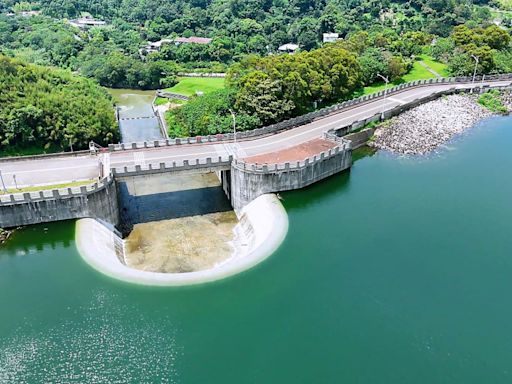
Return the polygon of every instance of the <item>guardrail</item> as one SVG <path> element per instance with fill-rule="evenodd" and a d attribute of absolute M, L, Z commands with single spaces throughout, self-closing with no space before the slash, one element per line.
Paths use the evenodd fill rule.
<path fill-rule="evenodd" d="M 319 118 L 328 116 L 334 113 L 338 113 L 344 110 L 348 110 L 380 98 L 384 97 L 384 91 L 375 93 L 347 101 L 278 123 L 249 131 L 237 132 L 236 139 L 241 140 L 274 134 L 289 129 L 302 125 L 310 123 Z M 233 141 L 234 137 L 233 133 L 222 134 L 170 139 L 147 142 L 129 143 L 109 144 L 107 149 L 111 152 L 116 151 L 160 147 L 176 145 L 210 143 L 228 141 Z M 433 85 L 454 84 L 467 84 L 472 82 L 472 78 L 468 77 L 457 77 L 455 78 L 442 78 L 416 81 L 402 84 L 391 88 L 386 92 L 387 96 L 399 93 L 413 88 Z M 67 156 L 77 156 L 87 154 L 89 151 L 76 151 L 74 152 L 64 152 L 52 154 L 0 158 L 0 162 L 11 161 L 18 161 Z M 512 80 L 512 74 L 484 76 L 486 81 L 501 81 Z M 475 77 L 475 87 L 481 87 L 479 83 L 483 80 L 481 76 Z"/>
<path fill-rule="evenodd" d="M 0 205 L 8 205 L 56 199 L 70 198 L 73 197 L 86 196 L 90 194 L 95 193 L 107 187 L 113 182 L 114 178 L 110 175 L 98 182 L 78 187 L 63 188 L 30 192 L 23 192 L 11 194 L 0 195 Z"/>
<path fill-rule="evenodd" d="M 125 177 L 170 172 L 175 172 L 193 170 L 204 172 L 205 169 L 212 170 L 217 170 L 223 168 L 229 168 L 233 160 L 233 156 L 224 157 L 220 156 L 215 160 L 210 157 L 203 159 L 196 159 L 193 161 L 188 160 L 176 161 L 169 163 L 162 162 L 153 164 L 149 163 L 145 165 L 126 166 L 121 168 L 112 168 L 112 175 L 115 177 Z"/>
<path fill-rule="evenodd" d="M 453 78 L 441 78 L 415 81 L 398 85 L 386 90 L 363 96 L 312 112 L 271 125 L 253 130 L 237 132 L 236 139 L 241 140 L 274 134 L 279 132 L 310 123 L 319 118 L 326 117 L 334 113 L 338 113 L 347 110 L 363 105 L 380 98 L 397 94 L 413 88 L 435 85 L 446 85 L 450 84 L 457 85 L 472 83 L 472 77 L 457 77 Z M 234 141 L 234 133 L 221 134 L 163 140 L 153 142 L 110 144 L 109 151 L 114 151 L 143 148 L 185 144 L 193 144 L 211 142 Z M 504 74 L 502 75 L 495 75 L 485 76 L 485 81 L 501 81 L 512 80 L 512 74 Z M 479 82 L 483 81 L 482 76 L 475 77 L 475 88 L 480 86 Z"/>
<path fill-rule="evenodd" d="M 190 73 L 182 72 L 178 72 L 178 74 L 177 75 L 181 77 L 209 77 L 222 78 L 226 77 L 226 73 L 206 73 L 194 72 Z"/>

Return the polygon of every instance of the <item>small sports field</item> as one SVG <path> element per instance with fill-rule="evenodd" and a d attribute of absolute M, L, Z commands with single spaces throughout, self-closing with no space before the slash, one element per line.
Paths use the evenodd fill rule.
<path fill-rule="evenodd" d="M 225 78 L 194 77 L 181 77 L 178 84 L 170 88 L 164 89 L 167 91 L 187 96 L 191 96 L 196 94 L 196 92 L 202 92 L 205 94 L 224 88 Z"/>

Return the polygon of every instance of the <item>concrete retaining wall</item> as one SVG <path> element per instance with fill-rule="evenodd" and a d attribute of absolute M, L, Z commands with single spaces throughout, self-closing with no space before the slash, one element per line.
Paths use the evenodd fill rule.
<path fill-rule="evenodd" d="M 104 182 L 87 187 L 65 189 L 10 195 L 3 197 L 0 201 L 0 227 L 7 228 L 40 223 L 90 217 L 101 219 L 113 225 L 119 225 L 119 215 L 115 180 L 109 176 Z"/>
<path fill-rule="evenodd" d="M 222 78 L 226 77 L 226 73 L 208 73 L 194 72 L 190 73 L 182 72 L 178 72 L 178 76 L 183 77 L 208 77 L 212 78 L 213 77 L 218 78 Z"/>
<path fill-rule="evenodd" d="M 234 160 L 231 172 L 231 202 L 234 209 L 239 210 L 252 201 L 263 194 L 300 189 L 347 169 L 351 166 L 352 160 L 350 143 L 344 141 L 340 146 L 328 151 L 296 163 L 272 164 L 273 165 L 249 164 L 242 161 Z"/>
<path fill-rule="evenodd" d="M 363 130 L 359 132 L 352 133 L 345 136 L 343 137 L 348 140 L 352 143 L 352 149 L 356 149 L 366 144 L 368 140 L 372 137 L 376 129 L 372 128 L 368 128 Z"/>

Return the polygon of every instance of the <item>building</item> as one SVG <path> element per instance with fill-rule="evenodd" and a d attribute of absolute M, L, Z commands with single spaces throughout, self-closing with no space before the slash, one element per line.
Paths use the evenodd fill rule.
<path fill-rule="evenodd" d="M 108 25 L 105 21 L 92 18 L 93 17 L 84 17 L 82 18 L 69 20 L 68 23 L 73 26 L 83 29 L 94 27 L 99 27 Z"/>
<path fill-rule="evenodd" d="M 338 33 L 323 33 L 323 42 L 325 43 L 329 43 L 334 42 L 340 39 Z"/>
<path fill-rule="evenodd" d="M 151 42 L 148 41 L 148 44 L 141 49 L 140 53 L 146 52 L 146 54 L 160 51 L 160 50 L 163 45 L 172 43 L 174 41 L 171 39 L 162 39 L 162 40 Z"/>
<path fill-rule="evenodd" d="M 17 15 L 24 17 L 29 17 L 36 16 L 41 14 L 41 11 L 22 11 L 17 13 L 11 12 L 6 13 L 5 15 L 9 17 L 13 17 Z"/>
<path fill-rule="evenodd" d="M 149 42 L 143 47 L 139 50 L 139 54 L 142 56 L 152 53 L 159 52 L 163 45 L 173 43 L 176 45 L 185 44 L 208 44 L 213 40 L 209 38 L 197 37 L 188 37 L 190 38 L 182 37 L 178 37 L 173 39 L 164 39 L 157 41 L 153 42 Z"/>
<path fill-rule="evenodd" d="M 283 52 L 291 53 L 295 53 L 298 50 L 299 46 L 300 45 L 289 43 L 282 45 L 278 48 L 278 51 Z"/>
<path fill-rule="evenodd" d="M 197 37 L 194 36 L 190 37 L 178 37 L 174 39 L 174 41 L 176 45 L 183 44 L 204 44 L 202 45 L 210 44 L 212 40 L 211 38 Z"/>

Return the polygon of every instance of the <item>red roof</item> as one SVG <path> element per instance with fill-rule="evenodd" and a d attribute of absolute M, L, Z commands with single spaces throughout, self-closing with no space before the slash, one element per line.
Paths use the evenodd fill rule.
<path fill-rule="evenodd" d="M 210 38 L 196 37 L 192 36 L 194 37 L 185 38 L 187 37 L 178 37 L 174 39 L 175 42 L 182 43 L 187 43 L 204 44 L 208 44 L 213 40 Z"/>

